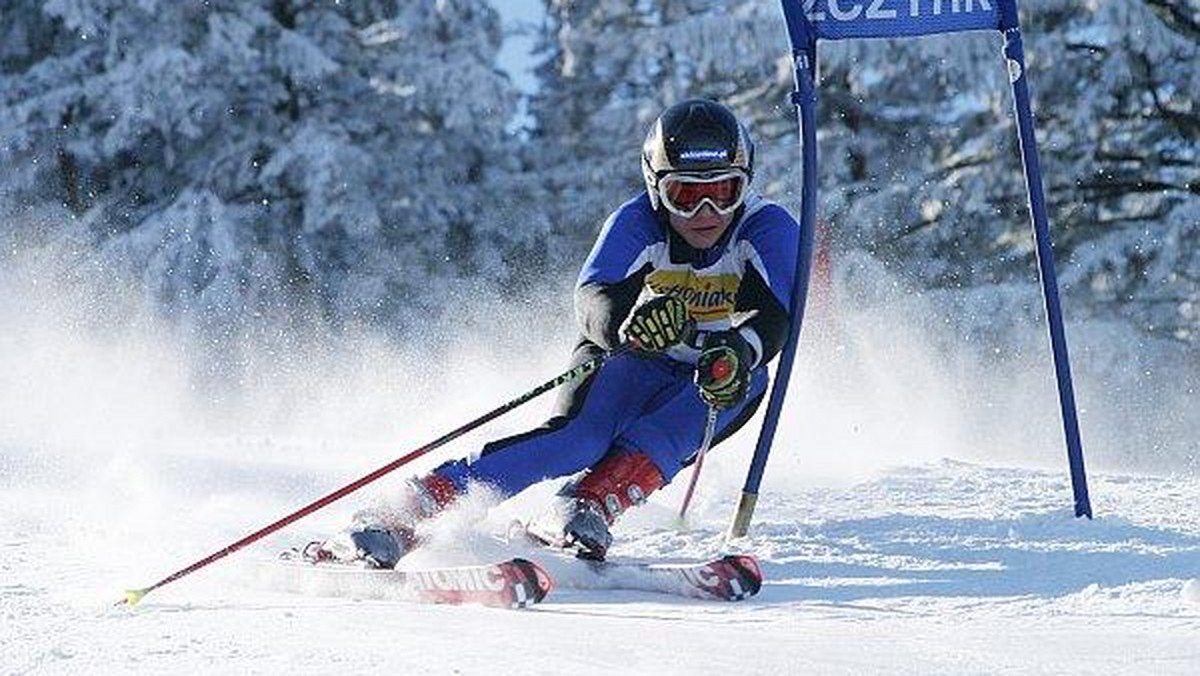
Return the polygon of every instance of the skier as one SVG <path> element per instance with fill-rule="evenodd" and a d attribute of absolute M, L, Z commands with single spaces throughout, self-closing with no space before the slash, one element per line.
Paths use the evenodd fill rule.
<path fill-rule="evenodd" d="M 578 547 L 581 555 L 602 559 L 612 540 L 608 527 L 623 511 L 641 502 L 692 461 L 705 433 L 710 408 L 716 411 L 714 444 L 728 437 L 748 420 L 762 399 L 767 383 L 766 364 L 781 350 L 787 336 L 799 227 L 786 210 L 751 191 L 755 150 L 748 133 L 729 109 L 714 101 L 693 99 L 666 108 L 653 125 L 644 142 L 641 161 L 646 190 L 610 214 L 579 276 L 575 293 L 576 313 L 582 335 L 574 353 L 574 365 L 624 346 L 630 348 L 607 359 L 590 378 L 560 394 L 554 417 L 539 429 L 486 444 L 477 457 L 453 460 L 406 484 L 408 493 L 395 509 L 360 511 L 349 528 L 323 543 L 311 543 L 304 553 L 311 560 L 363 561 L 368 566 L 390 568 L 417 544 L 414 525 L 439 513 L 477 482 L 509 497 L 544 479 L 582 474 L 559 491 L 556 505 L 531 530 L 556 544 Z"/>

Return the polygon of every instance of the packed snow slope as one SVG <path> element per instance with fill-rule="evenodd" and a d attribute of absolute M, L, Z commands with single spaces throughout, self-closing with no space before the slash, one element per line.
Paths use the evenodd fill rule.
<path fill-rule="evenodd" d="M 36 285 L 10 271 L 0 273 L 0 513 L 0 674 L 30 673 L 510 673 L 1193 674 L 1200 663 L 1200 480 L 1195 475 L 1195 396 L 1188 364 L 1111 326 L 1072 325 L 1095 520 L 1074 520 L 1049 363 L 1039 325 L 1016 319 L 1004 342 L 1012 353 L 981 358 L 977 335 L 955 350 L 932 299 L 864 295 L 813 315 L 749 539 L 727 544 L 723 538 L 753 446 L 753 430 L 739 435 L 712 453 L 686 525 L 675 519 L 686 481 L 679 479 L 617 525 L 615 559 L 683 562 L 731 550 L 756 554 L 768 579 L 758 597 L 733 605 L 639 593 L 556 589 L 542 606 L 524 611 L 429 606 L 290 595 L 272 591 L 258 573 L 278 550 L 331 533 L 357 508 L 393 494 L 404 470 L 267 539 L 150 595 L 135 609 L 113 607 L 125 588 L 145 586 L 561 372 L 570 330 L 564 323 L 531 327 L 526 315 L 496 317 L 480 310 L 470 332 L 434 362 L 415 340 L 405 347 L 352 331 L 287 344 L 243 345 L 234 383 L 196 367 L 213 358 L 181 332 L 116 296 Z M 431 545 L 404 563 L 414 567 L 482 561 L 526 551 L 496 539 L 511 519 L 535 516 L 556 486 L 544 484 L 498 506 L 480 495 L 428 525 Z M 547 402 L 536 402 L 416 463 L 414 472 L 540 421 Z M 550 347 L 528 350 L 530 328 Z M 469 335 L 494 337 L 483 348 Z"/>
<path fill-rule="evenodd" d="M 1069 492 L 1060 473 L 946 461 L 886 471 L 876 479 L 841 487 L 807 488 L 764 494 L 752 538 L 733 547 L 759 555 L 768 580 L 758 598 L 732 605 L 626 592 L 555 590 L 545 604 L 528 611 L 440 607 L 291 596 L 256 587 L 253 561 L 269 556 L 285 537 L 155 593 L 133 610 L 109 607 L 125 585 L 144 584 L 238 534 L 237 526 L 276 515 L 286 504 L 283 487 L 320 483 L 300 475 L 270 474 L 224 494 L 156 506 L 158 529 L 118 528 L 101 513 L 72 511 L 79 498 L 51 488 L 5 487 L 3 553 L 3 673 L 320 673 L 384 669 L 399 673 L 608 673 L 629 669 L 652 673 L 1130 673 L 1193 673 L 1200 662 L 1200 594 L 1190 580 L 1200 572 L 1200 520 L 1193 512 L 1200 485 L 1193 479 L 1098 475 L 1093 484 L 1101 517 L 1092 523 L 1073 520 L 1062 504 Z M 686 532 L 671 524 L 679 491 L 669 491 L 620 529 L 616 558 L 676 561 L 711 555 L 722 548 L 721 531 L 733 501 L 716 498 L 699 510 Z M 448 527 L 459 547 L 440 542 L 411 565 L 479 560 L 504 549 L 481 532 Z M 181 491 L 195 476 L 194 468 L 181 467 L 155 476 L 156 483 Z M 320 529 L 297 527 L 292 540 L 317 536 Z"/>

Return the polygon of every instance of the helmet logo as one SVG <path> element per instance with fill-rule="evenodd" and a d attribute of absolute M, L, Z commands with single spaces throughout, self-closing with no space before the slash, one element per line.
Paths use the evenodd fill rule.
<path fill-rule="evenodd" d="M 688 149 L 680 152 L 680 159 L 686 161 L 726 161 L 729 152 L 725 149 Z"/>

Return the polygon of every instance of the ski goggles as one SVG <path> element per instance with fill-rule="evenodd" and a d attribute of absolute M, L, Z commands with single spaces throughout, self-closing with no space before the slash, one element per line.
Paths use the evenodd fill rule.
<path fill-rule="evenodd" d="M 730 215 L 743 203 L 749 182 L 747 174 L 740 170 L 734 169 L 714 172 L 692 173 L 669 173 L 658 180 L 658 194 L 663 205 L 671 212 L 687 219 L 695 216 L 706 202 L 720 215 Z"/>

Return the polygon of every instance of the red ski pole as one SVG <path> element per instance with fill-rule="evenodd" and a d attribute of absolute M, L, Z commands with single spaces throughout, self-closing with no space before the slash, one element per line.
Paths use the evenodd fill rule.
<path fill-rule="evenodd" d="M 201 569 L 375 481 L 387 474 L 547 392 L 567 383 L 581 378 L 597 369 L 607 359 L 630 349 L 629 345 L 623 345 L 610 353 L 603 353 L 578 365 L 522 395 L 463 425 L 350 483 L 314 501 L 294 512 L 161 579 L 148 587 L 126 590 L 125 597 L 113 605 L 134 605 L 149 593 Z"/>
<path fill-rule="evenodd" d="M 705 429 L 701 444 L 697 451 L 691 476 L 679 513 L 679 520 L 682 526 L 685 519 L 703 464 L 705 456 L 711 445 L 714 436 L 718 411 L 717 407 L 710 404 L 707 411 Z M 733 367 L 728 358 L 721 358 L 712 363 L 709 367 L 709 372 L 702 380 L 709 381 L 718 381 L 730 377 Z"/>
<path fill-rule="evenodd" d="M 709 405 L 706 421 L 705 433 L 701 444 L 697 452 L 693 469 L 685 495 L 680 508 L 679 517 L 681 524 L 684 520 L 696 487 L 705 456 L 711 445 L 714 435 L 718 410 L 714 407 Z"/>

